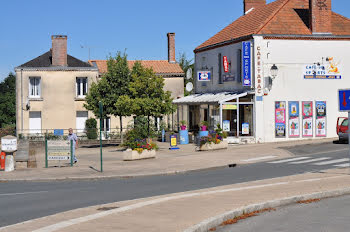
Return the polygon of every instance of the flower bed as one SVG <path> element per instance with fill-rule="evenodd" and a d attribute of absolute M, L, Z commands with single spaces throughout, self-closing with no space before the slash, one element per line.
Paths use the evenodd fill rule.
<path fill-rule="evenodd" d="M 201 137 L 199 150 L 202 151 L 214 150 L 221 149 L 226 149 L 228 148 L 228 144 L 227 141 L 223 141 L 224 137 L 224 136 L 220 127 L 218 125 L 218 129 L 214 132 L 209 133 L 209 134 L 210 135 Z"/>
<path fill-rule="evenodd" d="M 123 158 L 124 156 L 124 160 L 137 160 L 142 159 L 155 158 L 158 147 L 156 143 L 150 141 L 150 139 L 144 139 L 140 140 L 135 140 L 132 142 L 128 144 L 128 148 L 124 153 Z"/>

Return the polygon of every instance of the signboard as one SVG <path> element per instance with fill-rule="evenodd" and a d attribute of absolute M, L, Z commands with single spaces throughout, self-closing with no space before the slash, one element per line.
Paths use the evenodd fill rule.
<path fill-rule="evenodd" d="M 170 146 L 172 147 L 176 147 L 177 145 L 177 136 L 175 135 L 170 135 Z"/>
<path fill-rule="evenodd" d="M 227 131 L 226 132 L 230 131 L 230 121 L 228 120 L 224 120 L 223 123 L 223 131 Z"/>
<path fill-rule="evenodd" d="M 17 138 L 13 136 L 6 136 L 1 138 L 1 150 L 5 152 L 13 152 L 17 150 Z"/>
<path fill-rule="evenodd" d="M 302 104 L 302 112 L 303 118 L 302 122 L 303 130 L 303 137 L 312 137 L 313 135 L 313 102 L 311 101 L 303 101 Z"/>
<path fill-rule="evenodd" d="M 198 71 L 197 74 L 198 81 L 211 81 L 211 72 L 209 71 Z"/>
<path fill-rule="evenodd" d="M 288 123 L 289 127 L 289 137 L 300 137 L 300 119 L 299 121 L 300 116 L 299 103 L 298 101 L 291 101 L 288 103 L 289 107 L 289 119 Z"/>
<path fill-rule="evenodd" d="M 51 140 L 47 141 L 47 160 L 51 160 L 49 161 L 56 160 L 70 160 L 71 154 L 71 143 L 69 140 L 65 141 L 49 141 Z"/>
<path fill-rule="evenodd" d="M 316 101 L 315 104 L 316 120 L 315 124 L 316 122 L 315 128 L 316 126 L 316 137 L 326 137 L 326 113 L 327 115 L 326 108 L 326 101 Z"/>
<path fill-rule="evenodd" d="M 249 123 L 242 123 L 242 135 L 249 135 Z"/>
<path fill-rule="evenodd" d="M 344 112 L 350 112 L 350 89 L 343 89 L 338 91 L 338 99 L 339 111 Z"/>
<path fill-rule="evenodd" d="M 222 109 L 225 110 L 237 110 L 237 105 L 228 104 L 224 104 L 223 106 L 222 104 Z"/>
<path fill-rule="evenodd" d="M 243 79 L 243 81 L 242 82 L 243 86 L 251 86 L 251 42 L 242 42 L 242 66 L 243 75 L 242 73 Z"/>
<path fill-rule="evenodd" d="M 256 82 L 255 80 L 256 95 L 257 97 L 263 95 L 263 82 L 262 65 L 262 61 L 261 48 L 260 46 L 256 46 L 256 57 L 255 61 L 256 73 Z M 259 101 L 258 99 L 257 101 Z M 262 99 L 261 100 L 262 102 Z"/>
<path fill-rule="evenodd" d="M 223 62 L 224 72 L 227 72 L 225 73 L 229 72 L 229 65 L 228 61 L 227 56 L 223 56 Z"/>
<path fill-rule="evenodd" d="M 339 68 L 339 64 L 340 62 L 335 60 L 333 57 L 330 57 L 326 58 L 326 62 L 323 64 L 314 64 L 306 65 L 304 69 L 304 79 L 341 79 L 342 77 Z"/>
<path fill-rule="evenodd" d="M 275 136 L 278 138 L 285 137 L 286 135 L 286 102 L 282 101 L 276 101 L 275 104 Z"/>
<path fill-rule="evenodd" d="M 63 136 L 64 134 L 64 130 L 62 129 L 54 129 L 54 135 L 57 136 Z"/>

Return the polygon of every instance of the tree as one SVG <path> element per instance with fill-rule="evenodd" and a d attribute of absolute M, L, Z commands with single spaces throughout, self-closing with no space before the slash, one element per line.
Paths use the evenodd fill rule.
<path fill-rule="evenodd" d="M 16 78 L 14 74 L 10 73 L 4 80 L 4 81 L 0 83 L 0 128 L 3 128 L 7 126 L 14 126 L 16 121 Z"/>
<path fill-rule="evenodd" d="M 86 97 L 86 102 L 83 106 L 87 109 L 93 111 L 96 117 L 99 115 L 99 101 L 103 102 L 103 107 L 104 117 L 110 115 L 119 116 L 120 120 L 120 130 L 122 141 L 123 143 L 123 130 L 122 117 L 131 115 L 129 111 L 127 111 L 122 108 L 117 108 L 115 104 L 121 96 L 129 95 L 129 83 L 131 79 L 130 72 L 128 67 L 127 56 L 124 52 L 123 56 L 119 51 L 115 58 L 111 57 L 107 60 L 107 73 L 104 74 L 101 79 L 97 84 L 93 83 L 87 96 Z"/>
<path fill-rule="evenodd" d="M 161 76 L 157 76 L 152 69 L 144 68 L 140 62 L 136 62 L 133 67 L 131 73 L 132 80 L 129 84 L 129 90 L 130 94 L 122 96 L 116 101 L 115 106 L 118 110 L 127 112 L 137 116 L 143 116 L 147 117 L 148 124 L 148 128 L 150 128 L 150 117 L 159 117 L 168 114 L 173 113 L 176 109 L 175 105 L 172 102 L 171 93 L 168 91 L 164 91 L 164 80 Z"/>
<path fill-rule="evenodd" d="M 185 53 L 180 53 L 179 57 L 178 62 L 180 66 L 186 75 L 187 72 L 191 67 L 192 71 L 194 70 L 194 66 L 193 59 L 188 59 Z M 193 71 L 192 77 L 193 78 L 188 79 L 185 76 L 184 82 L 184 86 L 185 90 L 184 91 L 184 95 L 187 96 L 191 93 L 187 91 L 185 87 L 186 87 L 187 83 L 191 82 L 193 85 L 193 79 L 194 72 Z"/>

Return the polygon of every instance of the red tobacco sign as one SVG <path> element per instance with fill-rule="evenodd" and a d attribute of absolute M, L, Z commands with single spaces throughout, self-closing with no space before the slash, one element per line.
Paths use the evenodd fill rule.
<path fill-rule="evenodd" d="M 228 72 L 229 70 L 229 66 L 227 56 L 223 56 L 223 60 L 224 72 Z"/>

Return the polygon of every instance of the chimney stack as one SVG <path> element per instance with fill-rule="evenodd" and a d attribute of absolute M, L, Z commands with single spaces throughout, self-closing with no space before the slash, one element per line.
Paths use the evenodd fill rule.
<path fill-rule="evenodd" d="M 332 24 L 331 20 L 332 16 L 331 4 L 331 0 L 309 0 L 310 12 L 310 23 L 311 29 L 313 34 L 331 34 Z"/>
<path fill-rule="evenodd" d="M 52 38 L 52 65 L 55 66 L 67 66 L 67 36 L 65 35 L 54 35 L 50 38 Z"/>
<path fill-rule="evenodd" d="M 266 4 L 266 0 L 243 0 L 244 8 L 244 14 L 248 14 L 246 13 L 253 8 L 255 9 L 261 6 L 267 5 Z"/>
<path fill-rule="evenodd" d="M 175 50 L 175 33 L 167 33 L 168 41 L 168 62 L 171 63 L 176 63 Z"/>

